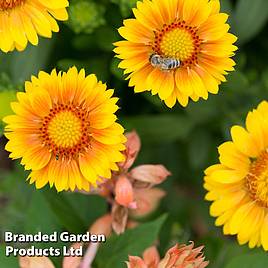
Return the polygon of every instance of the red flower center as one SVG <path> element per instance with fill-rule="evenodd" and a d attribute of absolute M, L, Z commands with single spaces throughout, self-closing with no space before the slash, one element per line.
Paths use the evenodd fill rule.
<path fill-rule="evenodd" d="M 201 41 L 197 33 L 197 28 L 195 27 L 187 26 L 184 21 L 177 21 L 179 22 L 174 22 L 168 25 L 164 25 L 160 31 L 155 32 L 155 36 L 152 48 L 155 53 L 164 57 L 172 58 L 177 59 L 181 61 L 181 66 L 189 66 L 197 63 L 198 59 L 198 54 L 200 50 Z"/>
<path fill-rule="evenodd" d="M 40 128 L 40 136 L 42 140 L 44 145 L 55 155 L 56 159 L 61 158 L 73 158 L 78 157 L 79 153 L 82 153 L 90 148 L 91 132 L 90 130 L 89 115 L 88 111 L 87 111 L 81 107 L 75 107 L 71 104 L 67 105 L 59 104 L 50 110 L 49 115 L 44 118 L 42 124 Z"/>
<path fill-rule="evenodd" d="M 10 9 L 11 9 L 18 6 L 22 4 L 25 0 L 0 0 L 0 11 L 4 11 Z"/>

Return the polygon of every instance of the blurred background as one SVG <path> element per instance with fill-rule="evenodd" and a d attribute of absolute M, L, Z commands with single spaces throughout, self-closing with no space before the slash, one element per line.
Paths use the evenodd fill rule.
<path fill-rule="evenodd" d="M 227 76 L 228 82 L 222 84 L 219 95 L 210 95 L 208 100 L 190 104 L 187 108 L 181 108 L 178 104 L 172 111 L 149 93 L 135 94 L 124 79 L 122 71 L 117 68 L 118 61 L 114 56 L 112 43 L 121 39 L 117 32 L 124 18 L 132 17 L 131 8 L 136 5 L 136 0 L 72 0 L 69 9 L 70 20 L 62 24 L 60 33 L 54 34 L 52 39 L 41 39 L 38 47 L 29 46 L 23 53 L 14 52 L 7 54 L 0 53 L 0 120 L 5 115 L 12 113 L 8 103 L 15 100 L 15 92 L 23 90 L 23 83 L 40 70 L 50 71 L 55 67 L 59 70 L 66 70 L 73 65 L 86 69 L 87 74 L 95 73 L 100 80 L 107 83 L 108 87 L 116 89 L 115 93 L 120 99 L 119 120 L 127 131 L 135 129 L 141 137 L 142 149 L 134 166 L 140 164 L 163 164 L 173 173 L 161 187 L 168 192 L 156 212 L 141 221 L 149 222 L 166 213 L 167 218 L 161 227 L 153 224 L 157 231 L 152 230 L 143 235 L 149 239 L 144 245 L 142 241 L 131 251 L 131 245 L 133 241 L 125 239 L 127 244 L 121 244 L 114 238 L 106 243 L 97 257 L 94 268 L 126 267 L 122 260 L 127 260 L 127 255 L 141 254 L 146 244 L 152 242 L 159 236 L 159 247 L 161 254 L 177 242 L 181 243 L 193 240 L 198 245 L 204 244 L 206 258 L 211 261 L 209 267 L 217 268 L 258 267 L 268 267 L 268 255 L 261 249 L 249 250 L 247 246 L 239 246 L 235 237 L 223 236 L 222 229 L 214 226 L 214 219 L 209 216 L 209 203 L 204 201 L 203 178 L 203 169 L 217 162 L 217 146 L 230 138 L 229 129 L 234 124 L 244 124 L 247 112 L 257 106 L 259 102 L 268 98 L 268 0 L 221 0 L 222 10 L 230 15 L 231 32 L 238 36 L 236 62 L 236 71 Z M 93 221 L 107 211 L 107 205 L 101 197 L 83 195 L 76 193 L 58 193 L 47 188 L 38 191 L 26 182 L 27 174 L 17 161 L 11 162 L 8 158 L 8 154 L 3 150 L 6 140 L 3 136 L 3 124 L 0 128 L 0 231 L 9 230 L 18 233 L 33 233 L 40 231 L 48 233 L 65 230 L 75 233 L 84 233 Z M 18 267 L 16 258 L 4 258 L 4 244 L 0 243 L 0 259 L 1 267 Z M 53 262 L 60 268 L 61 258 L 54 258 Z M 115 242 L 121 251 L 113 247 Z"/>

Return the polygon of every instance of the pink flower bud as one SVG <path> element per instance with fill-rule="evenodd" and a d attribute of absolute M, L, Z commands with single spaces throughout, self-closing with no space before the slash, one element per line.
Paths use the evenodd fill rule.
<path fill-rule="evenodd" d="M 126 145 L 126 150 L 125 152 L 126 158 L 123 164 L 122 162 L 121 165 L 124 169 L 127 169 L 132 166 L 140 150 L 141 146 L 140 138 L 136 132 L 137 131 L 131 131 L 133 132 L 126 133 L 127 140 Z"/>
<path fill-rule="evenodd" d="M 19 257 L 19 267 L 22 268 L 55 268 L 52 262 L 49 258 L 44 256 L 38 257 L 32 257 L 27 256 L 23 257 Z"/>
<path fill-rule="evenodd" d="M 154 246 L 151 247 L 146 249 L 143 254 L 143 259 L 147 266 L 151 268 L 156 267 L 157 267 L 158 264 L 160 260 L 160 257 L 156 247 Z"/>
<path fill-rule="evenodd" d="M 94 222 L 90 228 L 90 233 L 95 234 L 105 234 L 103 235 L 108 236 L 111 234 L 112 230 L 112 216 L 109 214 L 107 214 L 99 218 Z"/>
<path fill-rule="evenodd" d="M 67 256 L 63 258 L 63 262 L 62 267 L 65 268 L 79 268 L 79 267 L 81 263 L 82 257 L 78 256 Z M 80 248 L 81 245 L 82 247 L 82 243 L 75 243 L 70 246 L 76 249 Z"/>
<path fill-rule="evenodd" d="M 148 267 L 143 260 L 139 257 L 133 256 L 129 256 L 129 262 L 125 262 L 127 263 L 127 267 L 130 268 L 148 268 Z"/>
<path fill-rule="evenodd" d="M 131 215 L 135 216 L 136 217 L 142 217 L 147 215 L 154 211 L 157 207 L 161 199 L 161 198 L 165 196 L 165 192 L 162 190 L 158 188 L 148 188 L 146 189 L 135 189 L 134 193 L 135 199 L 137 203 L 137 208 L 138 209 L 131 211 Z"/>
<path fill-rule="evenodd" d="M 121 175 L 116 182 L 115 191 L 115 199 L 117 203 L 123 206 L 128 207 L 134 206 L 133 202 L 134 202 L 133 188 L 130 181 L 128 180 L 126 176 L 122 175 Z"/>
<path fill-rule="evenodd" d="M 133 179 L 138 180 L 143 182 L 147 182 L 153 184 L 159 184 L 163 182 L 167 177 L 168 176 L 172 174 L 162 165 L 141 165 L 137 167 L 132 169 L 129 174 Z"/>

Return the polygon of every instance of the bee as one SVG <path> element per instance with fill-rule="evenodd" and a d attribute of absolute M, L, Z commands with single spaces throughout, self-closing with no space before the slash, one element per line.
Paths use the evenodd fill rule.
<path fill-rule="evenodd" d="M 181 64 L 179 59 L 173 58 L 163 57 L 159 55 L 154 53 L 149 57 L 149 61 L 153 67 L 155 67 L 159 68 L 163 71 L 168 71 L 173 70 L 179 68 Z"/>
<path fill-rule="evenodd" d="M 58 162 L 59 158 L 59 154 L 56 154 L 55 158 Z"/>

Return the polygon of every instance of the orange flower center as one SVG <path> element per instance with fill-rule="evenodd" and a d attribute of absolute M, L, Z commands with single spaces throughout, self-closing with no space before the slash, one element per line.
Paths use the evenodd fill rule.
<path fill-rule="evenodd" d="M 84 109 L 80 107 L 75 107 L 71 104 L 67 105 L 59 104 L 50 110 L 50 114 L 43 119 L 42 127 L 40 127 L 40 135 L 44 145 L 55 155 L 56 159 L 62 158 L 74 158 L 85 151 L 90 147 L 90 138 L 91 140 L 89 117 L 88 112 Z"/>
<path fill-rule="evenodd" d="M 22 4 L 25 0 L 0 0 L 0 11 L 2 11 L 6 10 L 11 9 L 18 6 Z"/>
<path fill-rule="evenodd" d="M 268 208 L 268 152 L 264 151 L 254 162 L 252 162 L 248 175 L 246 177 L 246 184 L 250 194 L 251 198 L 257 202 L 260 205 Z"/>
<path fill-rule="evenodd" d="M 154 42 L 152 47 L 154 52 L 164 57 L 172 58 L 177 59 L 181 61 L 181 65 L 186 67 L 191 65 L 197 63 L 198 58 L 197 57 L 200 51 L 200 47 L 201 41 L 198 36 L 196 27 L 187 26 L 184 21 L 180 22 L 174 22 L 170 25 L 166 25 L 159 31 L 155 33 L 155 37 Z"/>

